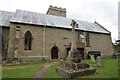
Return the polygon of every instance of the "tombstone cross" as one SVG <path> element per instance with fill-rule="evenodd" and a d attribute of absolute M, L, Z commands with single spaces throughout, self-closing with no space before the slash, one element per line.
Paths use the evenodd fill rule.
<path fill-rule="evenodd" d="M 76 50 L 76 44 L 75 31 L 75 27 L 78 25 L 73 19 L 71 23 L 72 29 L 72 39 L 71 50 Z"/>

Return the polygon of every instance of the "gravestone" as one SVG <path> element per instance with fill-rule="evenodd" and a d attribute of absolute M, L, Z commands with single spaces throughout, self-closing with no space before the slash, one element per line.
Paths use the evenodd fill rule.
<path fill-rule="evenodd" d="M 92 62 L 95 63 L 95 59 L 94 54 L 91 54 L 90 57 Z"/>
<path fill-rule="evenodd" d="M 103 67 L 104 66 L 103 61 L 101 56 L 98 56 L 96 60 L 97 64 L 99 67 Z"/>
<path fill-rule="evenodd" d="M 72 36 L 71 41 L 72 39 L 71 44 L 72 42 L 71 47 L 71 51 L 70 49 L 69 54 L 65 61 L 62 61 L 61 59 L 61 65 L 58 67 L 56 69 L 57 72 L 68 78 L 72 78 L 83 75 L 94 74 L 96 71 L 97 70 L 89 66 L 89 64 L 87 64 L 87 63 L 83 61 L 82 63 L 81 59 L 82 60 L 79 52 L 76 48 L 76 44 L 75 31 L 75 27 L 78 26 L 76 22 L 75 22 L 73 19 L 71 23 L 72 29 Z"/>

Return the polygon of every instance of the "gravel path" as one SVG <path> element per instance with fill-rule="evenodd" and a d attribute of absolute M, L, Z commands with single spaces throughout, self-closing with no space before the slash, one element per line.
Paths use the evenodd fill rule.
<path fill-rule="evenodd" d="M 46 66 L 36 74 L 33 78 L 44 78 L 45 73 L 48 71 L 51 65 L 48 65 Z"/>
<path fill-rule="evenodd" d="M 54 64 L 59 64 L 59 62 L 57 61 L 55 62 L 48 63 L 43 65 L 43 69 L 41 70 L 37 73 L 36 74 L 33 78 L 45 78 L 45 73 L 49 70 L 53 63 Z"/>

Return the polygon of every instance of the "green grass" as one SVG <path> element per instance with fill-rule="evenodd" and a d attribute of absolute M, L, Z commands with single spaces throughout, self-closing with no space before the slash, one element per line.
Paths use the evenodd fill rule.
<path fill-rule="evenodd" d="M 43 64 L 51 61 L 29 61 L 31 62 L 27 62 L 19 64 L 11 64 L 7 63 L 9 64 L 5 64 L 1 65 L 4 67 L 5 66 L 17 66 L 30 65 L 35 65 L 33 64 L 37 65 L 36 64 L 38 65 Z"/>
<path fill-rule="evenodd" d="M 94 62 L 93 64 L 90 60 L 86 61 L 88 62 L 90 66 L 94 67 L 96 70 L 96 74 L 89 75 L 77 77 L 80 78 L 118 78 L 118 60 L 116 59 L 106 58 L 108 59 L 103 59 L 104 63 L 104 66 L 102 67 L 97 66 Z"/>
<path fill-rule="evenodd" d="M 14 64 L 10 65 L 4 64 L 3 67 L 5 66 L 10 67 L 8 66 L 13 67 L 19 66 L 17 67 L 22 66 L 28 65 L 27 66 L 31 65 L 35 65 L 36 66 L 32 66 L 28 68 L 22 68 L 18 69 L 20 68 L 10 70 L 9 68 L 9 70 L 5 69 L 7 70 L 2 70 L 2 77 L 5 78 L 31 78 L 43 67 L 40 65 L 44 65 L 44 63 L 50 63 L 50 61 L 31 61 L 33 62 L 29 62 L 20 64 Z M 118 76 L 118 61 L 119 60 L 115 59 L 105 58 L 107 59 L 103 59 L 104 63 L 104 67 L 99 67 L 94 63 L 91 62 L 91 60 L 88 60 L 85 62 L 89 63 L 90 66 L 96 69 L 96 74 L 82 76 L 76 77 L 79 78 L 117 78 Z M 58 66 L 57 64 L 53 64 L 50 68 L 49 71 L 45 74 L 45 78 L 62 78 L 64 77 L 60 74 L 56 72 L 56 67 Z"/>
<path fill-rule="evenodd" d="M 5 66 L 9 67 L 13 67 L 16 66 L 14 67 L 19 66 L 17 67 L 22 66 L 26 66 L 33 65 L 35 65 L 28 68 L 22 68 L 18 69 L 20 68 L 14 69 L 10 69 L 2 70 L 2 78 L 31 78 L 39 71 L 41 71 L 39 70 L 43 67 L 40 65 L 44 65 L 42 64 L 47 63 L 51 61 L 31 61 L 33 62 L 29 62 L 20 64 L 11 64 L 13 65 L 4 64 L 3 67 Z"/>
<path fill-rule="evenodd" d="M 55 64 L 51 66 L 49 70 L 45 75 L 45 78 L 63 78 L 63 76 L 57 73 L 56 70 L 57 64 L 56 66 Z"/>
<path fill-rule="evenodd" d="M 39 66 L 35 67 L 27 68 L 19 69 L 7 70 L 3 70 L 2 75 L 3 73 L 2 77 L 5 78 L 31 78 L 35 75 L 37 71 L 39 71 L 41 67 L 37 67 Z"/>
<path fill-rule="evenodd" d="M 76 77 L 79 78 L 118 78 L 118 60 L 117 59 L 105 58 L 107 59 L 103 59 L 104 63 L 104 67 L 100 67 L 96 65 L 96 64 L 91 62 L 91 60 L 87 60 L 86 62 L 92 67 L 96 69 L 96 74 L 82 76 Z M 60 78 L 64 77 L 55 71 L 57 66 L 58 65 L 53 65 L 53 67 L 52 65 L 50 69 L 45 75 L 45 77 L 48 78 Z"/>

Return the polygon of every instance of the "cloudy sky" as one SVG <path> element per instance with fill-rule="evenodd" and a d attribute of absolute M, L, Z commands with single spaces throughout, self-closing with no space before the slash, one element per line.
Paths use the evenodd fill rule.
<path fill-rule="evenodd" d="M 94 22 L 95 20 L 103 26 L 110 31 L 111 31 L 112 36 L 112 40 L 113 42 L 118 39 L 118 4 L 119 0 L 0 0 L 0 10 L 15 12 L 16 9 L 18 9 L 30 11 L 42 13 L 46 14 L 44 13 L 46 13 L 49 6 L 50 5 L 56 6 L 64 8 L 68 9 L 67 10 L 67 17 L 70 18 L 86 21 L 90 22 Z"/>

